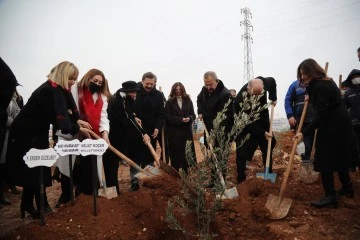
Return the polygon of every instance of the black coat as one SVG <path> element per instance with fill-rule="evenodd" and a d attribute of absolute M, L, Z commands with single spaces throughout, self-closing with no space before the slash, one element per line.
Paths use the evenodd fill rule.
<path fill-rule="evenodd" d="M 330 80 L 313 80 L 307 88 L 310 100 L 314 107 L 315 112 L 314 121 L 301 131 L 305 135 L 309 135 L 316 129 L 318 129 L 316 144 L 316 149 L 314 165 L 314 170 L 321 172 L 330 172 L 338 170 L 345 170 L 350 166 L 351 160 L 351 155 L 353 144 L 351 144 L 352 138 L 352 128 L 350 119 L 345 106 L 343 104 L 340 92 L 334 81 Z"/>
<path fill-rule="evenodd" d="M 195 119 L 195 115 L 194 111 L 193 104 L 190 98 L 183 99 L 181 110 L 176 98 L 172 98 L 166 102 L 165 109 L 167 128 L 167 135 L 169 146 L 169 150 L 171 161 L 172 166 L 177 170 L 181 168 L 185 170 L 187 169 L 188 165 L 185 155 L 186 143 L 187 141 L 193 141 L 192 127 L 192 123 Z M 184 123 L 181 119 L 189 117 L 191 121 Z M 192 142 L 192 149 L 195 154 L 194 143 Z M 196 159 L 193 160 L 196 162 Z"/>
<path fill-rule="evenodd" d="M 249 133 L 253 136 L 257 138 L 264 137 L 265 132 L 269 130 L 270 124 L 269 117 L 269 113 L 268 109 L 264 109 L 264 110 L 260 112 L 260 115 L 258 120 L 246 126 L 244 130 L 237 138 L 241 139 Z M 273 101 L 277 101 L 277 96 L 276 83 L 275 79 L 271 77 L 264 78 L 260 78 L 263 82 L 265 91 L 263 95 L 260 99 L 260 106 L 267 105 L 267 93 L 269 93 L 269 100 Z M 245 84 L 241 89 L 237 95 L 233 103 L 233 108 L 235 113 L 237 114 L 241 111 L 240 104 L 244 101 L 243 96 L 244 93 L 247 93 L 248 84 Z"/>
<path fill-rule="evenodd" d="M 10 173 L 10 177 L 9 181 L 15 185 L 27 187 L 39 187 L 39 167 L 32 168 L 28 168 L 22 157 L 32 148 L 41 149 L 47 149 L 49 146 L 49 128 L 52 123 L 55 128 L 61 130 L 64 134 L 69 133 L 73 135 L 79 131 L 79 125 L 72 123 L 70 118 L 69 109 L 73 112 L 78 112 L 76 108 L 72 110 L 68 103 L 70 93 L 59 86 L 47 81 L 34 91 L 26 104 L 14 120 L 10 129 L 9 144 L 6 161 Z M 51 186 L 51 175 L 50 168 L 44 166 L 44 186 Z"/>
<path fill-rule="evenodd" d="M 350 85 L 348 89 L 346 91 L 344 95 L 344 102 L 349 112 L 352 123 L 354 127 L 360 127 L 360 86 L 358 86 Z"/>
<path fill-rule="evenodd" d="M 5 63 L 1 57 L 0 58 L 0 154 L 2 151 L 6 131 L 7 115 L 7 109 L 12 98 L 14 92 L 16 88 L 17 81 L 13 73 L 6 63 Z"/>
<path fill-rule="evenodd" d="M 108 107 L 108 116 L 110 123 L 110 128 L 109 139 L 111 143 L 115 148 L 124 153 L 127 153 L 129 147 L 131 147 L 134 141 L 141 142 L 142 144 L 142 134 L 146 134 L 137 123 L 134 116 L 133 109 L 134 101 L 128 97 L 124 98 L 120 95 L 120 91 L 117 91 L 113 96 Z M 116 158 L 112 153 L 111 156 Z M 137 126 L 135 128 L 134 124 Z"/>
<path fill-rule="evenodd" d="M 164 112 L 164 107 L 163 94 L 159 91 L 154 88 L 148 92 L 144 89 L 141 83 L 139 83 L 140 90 L 137 95 L 133 108 L 134 112 L 139 119 L 141 119 L 143 128 L 150 137 L 153 133 L 155 128 L 161 131 L 165 117 Z"/>
<path fill-rule="evenodd" d="M 203 115 L 203 120 L 209 132 L 213 127 L 213 121 L 216 117 L 218 112 L 222 111 L 230 99 L 230 94 L 227 88 L 226 88 L 221 80 L 219 80 L 218 84 L 214 92 L 210 93 L 208 91 L 204 86 L 201 91 L 197 97 L 197 101 L 198 113 Z M 230 105 L 227 112 L 228 119 L 224 123 L 228 131 L 232 122 L 231 118 L 232 114 L 231 115 L 232 110 Z"/>

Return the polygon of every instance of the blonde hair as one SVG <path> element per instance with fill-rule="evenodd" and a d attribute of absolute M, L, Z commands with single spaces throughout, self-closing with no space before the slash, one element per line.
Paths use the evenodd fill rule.
<path fill-rule="evenodd" d="M 107 80 L 104 75 L 103 72 L 97 69 L 90 69 L 83 77 L 78 84 L 78 87 L 83 88 L 88 88 L 91 80 L 94 76 L 99 75 L 102 77 L 103 81 L 102 80 L 101 93 L 103 94 L 109 99 L 111 95 L 110 94 Z"/>
<path fill-rule="evenodd" d="M 63 61 L 54 67 L 51 71 L 47 76 L 48 79 L 54 82 L 59 85 L 65 89 L 68 89 L 68 82 L 70 77 L 73 76 L 75 81 L 78 76 L 79 72 L 77 67 L 72 63 L 67 61 Z"/>

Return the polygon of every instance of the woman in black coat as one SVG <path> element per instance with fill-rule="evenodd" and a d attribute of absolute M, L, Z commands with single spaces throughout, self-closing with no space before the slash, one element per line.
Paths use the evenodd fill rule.
<path fill-rule="evenodd" d="M 337 207 L 338 195 L 344 195 L 352 197 L 354 193 L 349 174 L 349 169 L 351 161 L 351 152 L 352 128 L 350 119 L 342 100 L 340 92 L 335 83 L 331 78 L 327 77 L 325 72 L 314 59 L 305 59 L 299 66 L 297 72 L 298 77 L 302 85 L 306 86 L 310 101 L 315 109 L 315 115 L 313 121 L 298 134 L 296 136 L 300 142 L 303 138 L 303 135 L 308 135 L 318 128 L 317 139 L 315 144 L 316 150 L 314 165 L 314 170 L 321 173 L 322 180 L 325 196 L 318 201 L 312 201 L 311 205 L 318 208 L 328 206 Z M 333 174 L 334 170 L 338 172 L 342 187 L 338 193 L 334 190 L 334 178 Z"/>
<path fill-rule="evenodd" d="M 80 130 L 87 135 L 87 131 L 81 127 L 81 122 L 73 124 L 70 119 L 69 111 L 76 112 L 78 111 L 75 105 L 71 108 L 67 103 L 67 95 L 71 86 L 75 81 L 78 75 L 78 70 L 75 65 L 69 62 L 62 62 L 52 69 L 48 76 L 48 80 L 35 90 L 32 94 L 27 103 L 22 109 L 12 123 L 9 138 L 9 144 L 6 163 L 10 172 L 9 177 L 10 183 L 19 186 L 23 186 L 22 198 L 20 208 L 22 218 L 27 211 L 33 218 L 39 218 L 39 213 L 35 209 L 33 205 L 34 195 L 38 210 L 40 205 L 40 184 L 39 180 L 40 172 L 40 167 L 29 168 L 24 162 L 23 157 L 31 148 L 41 149 L 45 149 L 49 148 L 49 130 L 50 124 L 65 133 L 75 134 Z M 44 167 L 43 178 L 45 187 L 51 186 L 51 172 L 50 167 Z M 44 198 L 45 214 L 52 211 L 48 204 L 46 194 Z"/>
<path fill-rule="evenodd" d="M 192 123 L 195 119 L 195 115 L 194 111 L 193 104 L 182 83 L 176 82 L 172 87 L 169 99 L 166 103 L 165 108 L 166 119 L 167 127 L 167 133 L 171 163 L 174 168 L 178 170 L 182 168 L 186 173 L 188 168 L 188 163 L 186 159 L 185 154 L 186 145 L 187 141 L 192 141 L 192 149 L 194 153 L 194 147 L 192 129 Z"/>

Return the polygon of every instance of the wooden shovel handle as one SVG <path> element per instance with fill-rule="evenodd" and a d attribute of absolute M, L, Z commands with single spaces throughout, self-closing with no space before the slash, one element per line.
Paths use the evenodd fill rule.
<path fill-rule="evenodd" d="M 287 185 L 288 178 L 290 174 L 292 167 L 295 154 L 298 143 L 298 139 L 296 138 L 294 142 L 292 150 L 290 156 L 289 164 L 288 164 L 284 177 L 281 187 L 279 197 L 281 200 L 286 189 Z M 296 133 L 300 133 L 302 129 L 306 114 L 309 102 L 309 100 L 305 101 L 305 102 L 303 110 L 300 121 L 299 126 Z"/>
<path fill-rule="evenodd" d="M 154 159 L 159 166 L 160 168 L 160 159 L 156 152 L 151 144 L 151 143 L 149 140 L 146 144 L 148 147 Z"/>
<path fill-rule="evenodd" d="M 317 135 L 318 129 L 316 129 L 314 134 L 312 148 L 310 156 L 310 160 L 311 160 L 313 161 L 315 157 L 315 148 Z"/>
<path fill-rule="evenodd" d="M 108 146 L 111 151 L 120 158 L 122 159 L 132 167 L 133 167 L 141 172 L 145 174 L 148 174 L 148 172 L 147 172 L 134 162 L 122 153 L 115 148 L 110 144 Z M 96 139 L 102 139 L 97 134 L 90 130 L 87 131 L 91 134 L 90 135 Z"/>
<path fill-rule="evenodd" d="M 164 132 L 165 128 L 163 126 L 161 134 L 162 148 L 161 150 L 162 154 L 163 161 L 166 162 L 166 158 L 165 145 L 165 137 Z"/>
<path fill-rule="evenodd" d="M 272 141 L 272 136 L 268 141 L 267 151 L 266 160 L 266 168 L 269 168 L 270 166 L 271 147 Z M 270 123 L 269 134 L 273 135 L 273 123 L 274 111 L 274 107 L 275 107 L 272 103 L 271 106 L 271 110 L 270 119 Z"/>

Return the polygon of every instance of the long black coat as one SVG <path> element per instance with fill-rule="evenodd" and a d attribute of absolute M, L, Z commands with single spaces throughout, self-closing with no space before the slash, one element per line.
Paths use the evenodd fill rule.
<path fill-rule="evenodd" d="M 161 131 L 165 117 L 164 112 L 164 107 L 163 94 L 159 91 L 154 88 L 148 92 L 144 89 L 141 83 L 139 85 L 140 90 L 137 95 L 134 106 L 133 105 L 133 110 L 136 115 L 142 122 L 142 126 L 150 137 L 153 133 L 155 128 Z"/>
<path fill-rule="evenodd" d="M 109 139 L 112 145 L 117 149 L 122 152 L 127 153 L 129 148 L 131 148 L 134 142 L 140 142 L 144 145 L 142 141 L 142 134 L 146 134 L 146 132 L 142 130 L 135 120 L 133 109 L 134 101 L 128 97 L 124 98 L 120 95 L 120 91 L 117 91 L 113 96 L 110 102 L 108 109 L 108 116 L 110 123 L 110 128 Z M 116 155 L 110 154 L 113 159 Z M 134 124 L 137 126 L 135 128 Z"/>
<path fill-rule="evenodd" d="M 142 139 L 142 134 L 146 134 L 140 127 L 136 128 L 134 125 L 138 126 L 135 120 L 134 115 L 132 110 L 134 102 L 131 98 L 121 96 L 119 90 L 112 96 L 107 111 L 110 124 L 109 138 L 111 145 L 137 163 L 140 164 L 141 159 L 138 155 L 133 153 L 139 152 L 139 148 L 145 149 Z M 119 159 L 111 150 L 107 150 L 103 157 L 104 169 L 107 186 L 117 186 L 118 182 L 118 173 Z"/>
<path fill-rule="evenodd" d="M 204 86 L 201 91 L 197 97 L 197 101 L 198 113 L 203 115 L 203 120 L 209 132 L 213 127 L 213 121 L 216 117 L 218 112 L 223 111 L 224 107 L 230 98 L 230 94 L 227 88 L 226 88 L 221 80 L 219 80 L 218 84 L 214 92 L 210 93 L 208 91 Z M 223 123 L 228 131 L 232 122 L 231 118 L 231 114 L 232 110 L 230 105 L 227 112 L 228 119 Z"/>
<path fill-rule="evenodd" d="M 307 88 L 310 100 L 314 107 L 315 111 L 314 119 L 311 124 L 301 131 L 305 135 L 311 134 L 316 128 L 318 131 L 316 142 L 316 149 L 314 165 L 314 170 L 321 172 L 330 172 L 340 170 L 347 170 L 351 162 L 352 143 L 351 145 L 352 135 L 352 127 L 350 119 L 345 106 L 342 101 L 340 92 L 334 81 L 330 80 L 313 80 Z"/>
<path fill-rule="evenodd" d="M 0 58 L 0 152 L 2 152 L 6 130 L 7 114 L 7 109 L 10 102 L 12 98 L 14 92 L 16 88 L 17 81 L 13 73 L 6 63 L 5 63 L 1 57 Z"/>
<path fill-rule="evenodd" d="M 257 138 L 264 137 L 265 132 L 269 130 L 270 124 L 269 117 L 269 113 L 268 109 L 264 109 L 260 114 L 259 119 L 245 127 L 244 131 L 240 135 L 238 138 L 241 139 L 249 133 L 253 136 Z M 259 100 L 260 102 L 260 106 L 267 105 L 267 93 L 269 93 L 269 100 L 273 101 L 277 101 L 277 97 L 276 82 L 274 78 L 270 77 L 265 78 L 259 77 L 263 82 L 265 92 Z M 245 84 L 241 89 L 237 95 L 233 103 L 233 108 L 235 113 L 237 114 L 241 111 L 240 107 L 240 103 L 242 103 L 244 99 L 243 98 L 243 94 L 248 92 L 247 91 L 248 84 Z"/>
<path fill-rule="evenodd" d="M 64 134 L 69 133 L 73 135 L 78 132 L 80 126 L 72 123 L 70 118 L 69 109 L 73 112 L 78 112 L 73 101 L 73 109 L 69 106 L 68 101 L 71 94 L 58 85 L 51 83 L 47 81 L 34 91 L 26 104 L 14 120 L 10 130 L 9 141 L 9 145 L 7 154 L 6 163 L 10 172 L 9 181 L 15 185 L 34 188 L 39 188 L 40 167 L 28 168 L 22 157 L 32 148 L 41 149 L 47 149 L 49 146 L 49 128 L 52 123 L 55 128 L 61 130 Z M 51 186 L 51 175 L 50 168 L 44 166 L 44 186 Z"/>
<path fill-rule="evenodd" d="M 193 141 L 192 127 L 192 123 L 195 119 L 195 115 L 194 111 L 193 104 L 190 98 L 183 99 L 182 104 L 182 108 L 180 108 L 176 98 L 172 98 L 166 102 L 165 109 L 167 128 L 167 135 L 169 146 L 169 150 L 171 161 L 172 166 L 177 170 L 181 168 L 186 171 L 188 167 L 188 164 L 185 155 L 186 141 Z M 191 121 L 184 123 L 181 119 L 189 117 Z M 194 143 L 192 142 L 193 153 L 195 153 Z"/>

